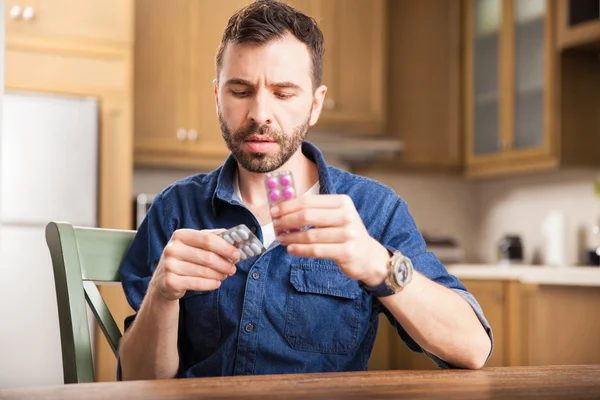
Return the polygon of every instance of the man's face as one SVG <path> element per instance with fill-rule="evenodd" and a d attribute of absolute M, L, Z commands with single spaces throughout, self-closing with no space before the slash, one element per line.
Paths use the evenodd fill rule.
<path fill-rule="evenodd" d="M 289 33 L 283 38 L 264 45 L 248 44 L 228 44 L 224 51 L 222 67 L 215 88 L 218 114 L 223 137 L 228 147 L 241 166 L 250 172 L 265 173 L 278 169 L 298 151 L 310 126 L 315 124 L 319 116 L 326 89 L 323 85 L 314 92 L 311 71 L 311 60 L 308 48 Z"/>

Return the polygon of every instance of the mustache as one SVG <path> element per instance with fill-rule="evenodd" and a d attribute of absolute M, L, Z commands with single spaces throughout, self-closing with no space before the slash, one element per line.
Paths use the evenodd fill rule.
<path fill-rule="evenodd" d="M 244 128 L 238 130 L 233 133 L 238 141 L 243 141 L 252 135 L 259 134 L 268 136 L 271 140 L 279 142 L 281 138 L 281 134 L 276 130 L 265 124 L 260 125 L 256 123 L 252 123 Z"/>

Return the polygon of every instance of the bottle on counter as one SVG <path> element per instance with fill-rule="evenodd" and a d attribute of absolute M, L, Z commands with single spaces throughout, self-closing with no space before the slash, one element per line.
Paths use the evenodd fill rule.
<path fill-rule="evenodd" d="M 600 266 L 600 221 L 597 221 L 595 225 L 593 225 L 589 233 L 587 249 L 586 253 L 586 264 L 593 266 Z"/>
<path fill-rule="evenodd" d="M 600 266 L 600 212 L 598 216 L 588 233 L 588 237 L 586 249 L 586 264 L 593 266 Z M 595 194 L 598 199 L 600 207 L 600 172 L 596 177 L 594 184 L 594 190 Z"/>

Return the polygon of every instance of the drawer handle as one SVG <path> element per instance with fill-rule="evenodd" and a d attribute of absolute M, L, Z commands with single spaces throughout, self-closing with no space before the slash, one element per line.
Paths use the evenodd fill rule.
<path fill-rule="evenodd" d="M 176 133 L 176 136 L 179 141 L 185 141 L 187 138 L 187 134 L 186 129 L 182 128 L 179 128 Z"/>
<path fill-rule="evenodd" d="M 190 129 L 187 133 L 187 139 L 191 141 L 195 141 L 197 140 L 199 135 L 198 134 L 197 130 L 193 129 Z"/>
<path fill-rule="evenodd" d="M 11 19 L 15 20 L 20 18 L 22 14 L 22 8 L 18 5 L 13 5 L 10 10 L 10 14 L 9 14 Z"/>
<path fill-rule="evenodd" d="M 29 6 L 24 8 L 22 15 L 24 20 L 30 21 L 28 20 L 33 20 L 35 16 L 35 10 L 33 9 L 34 8 Z"/>

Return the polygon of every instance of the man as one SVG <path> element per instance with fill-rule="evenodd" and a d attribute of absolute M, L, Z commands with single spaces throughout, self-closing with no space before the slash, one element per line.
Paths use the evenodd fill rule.
<path fill-rule="evenodd" d="M 232 154 L 222 167 L 208 174 L 199 174 L 174 183 L 157 197 L 140 228 L 122 265 L 122 282 L 127 299 L 136 312 L 125 320 L 126 332 L 120 345 L 120 380 L 205 376 L 366 370 L 377 331 L 379 314 L 383 311 L 410 349 L 427 353 L 440 367 L 481 368 L 492 350 L 492 332 L 476 301 L 427 249 L 403 201 L 392 190 L 372 180 L 327 167 L 319 150 L 304 139 L 310 126 L 317 122 L 327 90 L 321 83 L 322 72 L 323 36 L 314 20 L 279 2 L 260 0 L 235 13 L 229 21 L 216 57 L 215 98 L 223 136 Z M 240 223 L 251 228 L 268 249 L 264 254 L 239 262 L 239 251 L 216 234 Z M 264 185 L 265 172 L 291 170 L 299 196 L 270 208 Z M 276 236 L 276 231 L 305 226 L 311 229 Z"/>

